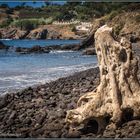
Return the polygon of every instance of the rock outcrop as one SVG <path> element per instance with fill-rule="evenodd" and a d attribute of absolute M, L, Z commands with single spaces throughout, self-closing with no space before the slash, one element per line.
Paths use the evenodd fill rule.
<path fill-rule="evenodd" d="M 138 61 L 134 56 L 132 52 L 132 47 L 130 42 L 126 38 L 122 38 L 120 42 L 115 40 L 112 35 L 112 29 L 105 25 L 96 31 L 95 36 L 95 46 L 99 65 L 100 73 L 100 84 L 95 90 L 84 95 L 79 99 L 77 105 L 77 109 L 74 109 L 67 112 L 66 121 L 70 126 L 70 131 L 74 131 L 76 129 L 82 129 L 90 124 L 95 128 L 96 133 L 100 132 L 106 128 L 106 130 L 115 130 L 123 122 L 136 118 L 140 117 L 140 87 L 137 76 L 138 66 Z"/>
<path fill-rule="evenodd" d="M 18 53 L 22 54 L 37 53 L 49 53 L 51 51 L 61 50 L 66 51 L 72 51 L 70 50 L 75 51 L 77 51 L 81 49 L 79 47 L 81 46 L 78 44 L 69 44 L 67 45 L 55 45 L 42 47 L 37 45 L 30 48 L 20 47 L 14 48 L 14 47 L 10 50 L 13 50 Z"/>
<path fill-rule="evenodd" d="M 70 27 L 64 26 L 60 27 L 62 26 L 50 25 L 43 25 L 39 26 L 39 27 L 32 30 L 24 30 L 19 28 L 13 27 L 1 28 L 0 31 L 0 38 L 5 39 L 9 38 L 10 39 L 80 39 L 80 36 L 76 35 L 75 33 L 71 31 Z"/>
<path fill-rule="evenodd" d="M 82 49 L 84 49 L 88 47 L 93 45 L 94 43 L 94 35 L 95 31 L 91 31 L 90 35 L 81 42 L 80 47 Z"/>
<path fill-rule="evenodd" d="M 4 28 L 6 29 L 2 29 L 0 30 L 1 38 L 6 39 L 24 39 L 29 32 L 27 31 L 21 30 L 17 28 Z"/>
<path fill-rule="evenodd" d="M 88 48 L 82 51 L 84 52 L 81 54 L 86 55 L 96 55 L 96 52 L 95 48 L 91 47 L 92 48 Z"/>
<path fill-rule="evenodd" d="M 139 25 L 140 19 L 139 21 L 140 17 L 139 10 L 133 10 L 137 7 L 133 8 L 135 7 L 131 8 L 131 12 L 121 12 L 116 15 L 109 21 L 108 20 L 108 25 L 112 27 L 113 27 L 114 31 L 117 35 L 118 36 L 121 38 L 122 36 L 125 37 L 133 43 L 139 41 L 140 39 L 140 23 Z"/>
<path fill-rule="evenodd" d="M 39 28 L 35 29 L 31 31 L 30 32 L 26 37 L 26 38 L 31 39 L 47 39 L 48 30 L 45 28 Z"/>
<path fill-rule="evenodd" d="M 61 35 L 62 36 L 59 32 L 53 30 L 49 30 L 48 28 L 48 35 L 47 39 L 61 39 Z"/>
<path fill-rule="evenodd" d="M 94 35 L 97 29 L 106 24 L 109 26 L 113 27 L 114 34 L 118 36 L 117 37 L 121 38 L 122 37 L 126 37 L 132 43 L 134 43 L 140 41 L 140 23 L 139 25 L 140 19 L 139 10 L 136 10 L 134 7 L 136 7 L 136 4 L 133 8 L 131 7 L 128 8 L 132 10 L 131 12 L 127 12 L 121 11 L 117 12 L 114 15 L 111 13 L 100 18 L 95 19 L 93 22 L 93 29 L 87 38 L 83 40 L 80 47 L 82 48 L 86 48 L 94 44 Z M 112 14 L 113 16 L 111 17 Z M 138 6 L 139 8 L 139 5 Z"/>
<path fill-rule="evenodd" d="M 36 53 L 49 53 L 50 51 L 48 47 L 32 46 L 34 47 L 29 48 L 25 48 L 17 47 L 15 51 L 21 54 L 25 54 Z"/>

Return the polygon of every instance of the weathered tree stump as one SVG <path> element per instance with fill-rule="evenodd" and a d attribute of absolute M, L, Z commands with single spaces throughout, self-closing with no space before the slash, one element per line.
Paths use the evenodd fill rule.
<path fill-rule="evenodd" d="M 100 83 L 96 90 L 93 91 L 82 96 L 79 100 L 77 104 L 77 109 L 71 110 L 67 112 L 66 121 L 72 128 L 74 128 L 81 125 L 82 123 L 85 127 L 89 122 L 94 121 L 94 125 L 98 125 L 97 132 L 99 132 L 104 129 L 107 125 L 115 128 L 125 120 L 130 120 L 128 119 L 140 117 L 140 86 L 137 78 L 138 64 L 138 60 L 134 56 L 132 52 L 131 43 L 124 38 L 122 38 L 120 42 L 116 41 L 113 37 L 112 33 L 112 29 L 105 25 L 96 31 L 95 36 L 95 47 L 97 54 L 100 72 Z"/>

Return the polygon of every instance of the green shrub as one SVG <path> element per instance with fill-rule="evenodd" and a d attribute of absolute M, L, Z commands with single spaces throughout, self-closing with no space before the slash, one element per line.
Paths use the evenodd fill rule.
<path fill-rule="evenodd" d="M 118 36 L 119 35 L 121 30 L 123 29 L 124 25 L 124 23 L 122 23 L 120 24 L 114 28 L 114 34 Z"/>
<path fill-rule="evenodd" d="M 53 20 L 54 19 L 50 17 L 50 18 L 45 19 L 45 24 L 52 24 Z"/>
<path fill-rule="evenodd" d="M 72 32 L 76 32 L 76 27 L 74 25 L 71 29 Z"/>
<path fill-rule="evenodd" d="M 12 18 L 8 18 L 8 19 L 3 21 L 0 25 L 0 28 L 3 28 L 9 26 L 13 20 Z"/>
<path fill-rule="evenodd" d="M 15 26 L 20 28 L 22 31 L 22 29 L 25 30 L 30 30 L 34 29 L 37 25 L 37 23 L 36 22 L 32 22 L 28 20 L 20 20 L 16 22 L 15 21 Z"/>
<path fill-rule="evenodd" d="M 22 30 L 32 30 L 36 28 L 40 25 L 45 25 L 46 23 L 47 22 L 43 19 L 24 19 L 20 20 L 15 20 L 12 25 L 21 29 Z"/>
<path fill-rule="evenodd" d="M 119 14 L 119 11 L 113 11 L 109 14 L 108 19 L 111 20 L 115 17 L 115 16 Z"/>

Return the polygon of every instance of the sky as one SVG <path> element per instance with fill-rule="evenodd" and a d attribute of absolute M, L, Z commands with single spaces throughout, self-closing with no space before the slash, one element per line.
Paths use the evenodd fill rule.
<path fill-rule="evenodd" d="M 11 2 L 0 2 L 0 6 L 2 4 L 6 4 L 10 7 L 14 7 L 22 4 L 24 2 L 13 2 L 9 1 Z M 40 7 L 44 5 L 44 2 L 35 2 L 37 3 L 30 2 L 26 2 L 26 6 L 27 5 L 35 7 Z"/>
<path fill-rule="evenodd" d="M 0 0 L 0 6 L 2 4 L 6 4 L 10 7 L 14 7 L 22 4 L 23 2 L 24 1 L 19 2 L 13 1 L 14 2 L 11 1 L 7 2 L 9 1 L 5 2 L 4 0 Z M 30 2 L 32 1 L 28 2 L 26 0 L 25 4 L 26 2 L 25 6 L 26 5 L 34 7 L 40 7 L 46 4 L 45 3 L 44 1 Z M 64 1 L 54 1 L 50 3 L 56 3 L 61 5 L 65 3 Z"/>

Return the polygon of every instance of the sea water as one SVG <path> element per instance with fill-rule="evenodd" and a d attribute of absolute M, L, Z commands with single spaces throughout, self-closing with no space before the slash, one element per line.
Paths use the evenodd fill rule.
<path fill-rule="evenodd" d="M 67 76 L 72 74 L 76 72 L 82 71 L 96 66 L 97 62 L 96 56 L 90 56 L 84 55 L 79 51 L 75 52 L 71 51 L 53 51 L 49 53 L 39 54 L 19 54 L 15 52 L 0 51 L 0 94 L 1 94 L 30 86 L 39 84 L 43 84 L 50 81 L 58 79 L 58 78 Z M 3 43 L 10 46 L 21 47 L 31 47 L 35 45 L 46 46 L 52 45 L 69 44 L 79 43 L 79 41 L 77 40 L 25 40 L 2 40 Z"/>

